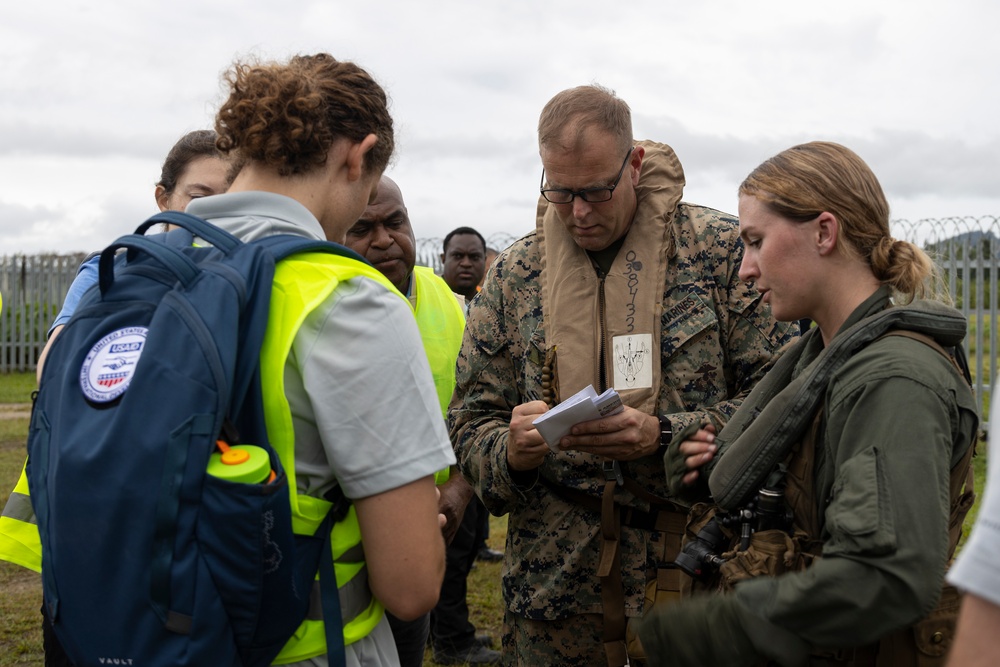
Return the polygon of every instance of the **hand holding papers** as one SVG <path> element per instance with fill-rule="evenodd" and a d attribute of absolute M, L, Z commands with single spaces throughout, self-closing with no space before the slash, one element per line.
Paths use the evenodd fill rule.
<path fill-rule="evenodd" d="M 597 419 L 619 413 L 624 409 L 619 395 L 612 387 L 599 395 L 591 384 L 586 387 L 536 419 L 532 423 L 553 452 L 557 452 L 559 439 L 568 434 L 573 426 L 581 422 Z"/>

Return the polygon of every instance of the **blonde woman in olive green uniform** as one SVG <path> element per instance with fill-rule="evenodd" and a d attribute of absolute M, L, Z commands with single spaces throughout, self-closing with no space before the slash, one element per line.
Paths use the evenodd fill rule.
<path fill-rule="evenodd" d="M 784 497 L 793 514 L 773 563 L 750 564 L 763 531 L 719 568 L 722 594 L 696 597 L 645 619 L 639 634 L 653 665 L 734 667 L 771 661 L 781 665 L 929 665 L 942 660 L 951 635 L 952 591 L 942 597 L 942 582 L 971 493 L 961 493 L 979 420 L 970 388 L 949 354 L 965 337 L 965 320 L 957 311 L 937 302 L 918 299 L 928 293 L 934 265 L 914 244 L 890 238 L 888 204 L 876 177 L 857 154 L 838 144 L 815 142 L 790 148 L 758 166 L 739 189 L 740 233 L 746 246 L 739 276 L 757 287 L 779 321 L 809 318 L 816 324 L 772 369 L 717 438 L 702 431 L 669 448 L 667 465 L 670 482 L 695 484 L 706 472 L 715 503 L 729 511 L 775 470 L 757 463 L 767 455 L 786 467 Z M 790 434 L 772 450 L 762 446 L 758 435 L 780 423 Z M 734 492 L 742 483 L 734 461 L 757 473 L 756 485 Z M 718 452 L 708 469 L 698 470 L 718 447 Z M 922 621 L 941 599 L 933 620 Z"/>

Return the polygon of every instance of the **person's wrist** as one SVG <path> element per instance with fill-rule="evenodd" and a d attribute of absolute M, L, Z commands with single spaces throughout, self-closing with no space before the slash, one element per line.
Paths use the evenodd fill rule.
<path fill-rule="evenodd" d="M 657 452 L 661 455 L 665 453 L 673 438 L 673 426 L 668 416 L 661 413 L 658 416 L 658 426 L 659 430 L 657 446 Z"/>
<path fill-rule="evenodd" d="M 465 507 L 474 495 L 474 491 L 471 485 L 458 470 L 456 466 L 452 466 L 452 470 L 448 481 L 443 484 L 442 488 L 447 488 L 449 492 L 454 493 L 458 503 Z"/>
<path fill-rule="evenodd" d="M 508 475 L 514 485 L 521 489 L 527 489 L 532 487 L 538 480 L 538 468 L 533 468 L 525 470 L 517 470 L 512 467 L 508 458 L 507 465 L 507 469 Z"/>

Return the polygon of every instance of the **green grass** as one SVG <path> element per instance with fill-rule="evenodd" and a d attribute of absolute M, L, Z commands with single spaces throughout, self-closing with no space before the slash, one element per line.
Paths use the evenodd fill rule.
<path fill-rule="evenodd" d="M 959 550 L 968 537 L 977 516 L 985 487 L 987 470 L 986 464 L 987 460 L 988 443 L 981 440 L 978 444 L 976 454 L 972 461 L 974 477 L 974 485 L 977 495 L 974 505 L 969 511 L 963 524 L 963 531 L 962 538 L 959 545 Z"/>
<path fill-rule="evenodd" d="M 36 389 L 36 379 L 34 371 L 26 373 L 16 373 L 0 374 L 0 403 L 31 403 L 31 393 Z"/>
<path fill-rule="evenodd" d="M 26 666 L 41 667 L 45 663 L 42 648 L 40 604 L 42 598 L 40 576 L 34 572 L 0 560 L 0 663 L 0 667 Z M 495 638 L 498 648 L 502 624 L 503 610 L 500 591 L 500 564 L 478 562 L 470 575 L 468 582 L 469 592 L 470 619 L 479 632 L 487 632 Z M 17 480 L 24 462 L 28 423 L 28 418 L 0 419 L 0 508 L 5 504 Z M 34 389 L 34 374 L 0 374 L 0 404 L 30 402 L 30 394 Z M 490 547 L 503 551 L 506 532 L 506 518 L 491 517 Z M 425 656 L 424 665 L 434 665 L 429 649 Z"/>
<path fill-rule="evenodd" d="M 0 443 L 4 443 L 10 441 L 15 441 L 20 444 L 23 464 L 23 457 L 26 453 L 25 447 L 27 431 L 28 431 L 28 418 L 17 418 L 15 419 L 0 419 Z M 6 500 L 8 490 L 4 490 L 0 487 L 0 498 Z"/>
<path fill-rule="evenodd" d="M 41 603 L 41 579 L 35 572 L 0 560 L 0 589 L 4 592 L 0 596 L 0 667 L 31 665 L 41 667 L 43 660 L 40 607 Z M 19 475 L 25 459 L 25 445 L 28 429 L 28 419 L 0 420 L 0 506 L 5 505 Z M 11 392 L 7 386 L 10 376 L 0 375 L 0 396 L 17 396 L 16 392 Z M 13 402 L 24 402 L 19 397 Z"/>
<path fill-rule="evenodd" d="M 36 573 L 0 560 L 0 667 L 26 666 L 42 667 L 44 661 L 40 628 L 41 580 Z M 478 562 L 468 578 L 470 619 L 479 632 L 489 633 L 499 642 L 502 628 L 503 610 L 500 583 L 501 564 Z M 28 419 L 0 420 L 0 506 L 4 505 L 17 479 L 24 461 Z M 0 403 L 22 403 L 26 385 L 28 397 L 34 386 L 34 376 L 29 374 L 30 380 L 14 375 L 0 375 Z M 979 496 L 964 524 L 966 536 L 977 514 L 986 474 L 986 445 L 980 442 L 978 453 L 973 462 Z M 503 551 L 506 532 L 506 517 L 491 517 L 490 547 Z M 425 667 L 434 666 L 428 649 L 424 662 Z"/>
<path fill-rule="evenodd" d="M 467 596 L 471 622 L 476 628 L 477 634 L 488 633 L 495 639 L 494 649 L 499 650 L 503 618 L 503 604 L 501 596 L 500 574 L 502 562 L 490 563 L 477 561 L 467 580 L 468 589 Z M 490 516 L 490 531 L 488 543 L 491 548 L 503 551 L 506 537 L 507 517 L 496 517 Z M 423 666 L 430 667 L 436 665 L 431 658 L 431 649 L 425 652 Z"/>

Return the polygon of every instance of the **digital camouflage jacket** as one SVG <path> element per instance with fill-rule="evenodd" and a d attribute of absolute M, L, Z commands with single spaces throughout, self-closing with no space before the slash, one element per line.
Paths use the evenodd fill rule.
<path fill-rule="evenodd" d="M 549 486 L 567 487 L 600 498 L 604 477 L 600 457 L 573 451 L 547 455 L 534 483 L 521 487 L 512 480 L 506 464 L 507 431 L 514 406 L 542 398 L 542 368 L 547 350 L 540 283 L 545 245 L 534 231 L 500 254 L 468 312 L 466 332 L 457 365 L 456 392 L 449 411 L 449 428 L 461 469 L 493 515 L 509 515 L 502 590 L 508 610 L 529 619 L 549 620 L 602 611 L 597 569 L 600 545 L 599 514 L 559 498 Z M 675 433 L 694 421 L 710 421 L 720 428 L 767 369 L 780 348 L 793 338 L 790 325 L 776 323 L 756 292 L 737 277 L 743 250 L 735 218 L 714 210 L 681 202 L 670 219 L 673 249 L 668 252 L 661 316 L 659 411 L 669 415 Z M 652 569 L 655 533 L 623 526 L 620 544 L 626 614 L 640 615 L 647 570 Z M 656 455 L 629 462 L 628 471 L 645 490 L 666 497 L 663 457 Z M 618 503 L 645 508 L 646 504 L 619 487 Z M 580 317 L 579 327 L 597 327 L 597 323 Z M 637 215 L 631 229 L 646 223 Z M 625 296 L 608 294 L 608 300 Z"/>

